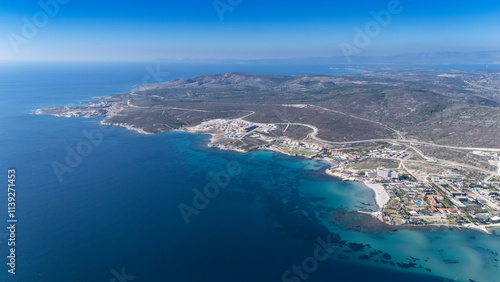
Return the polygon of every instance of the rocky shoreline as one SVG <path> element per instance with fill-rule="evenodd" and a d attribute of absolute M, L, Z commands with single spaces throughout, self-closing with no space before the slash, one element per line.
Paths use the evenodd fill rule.
<path fill-rule="evenodd" d="M 490 232 L 477 228 L 469 228 L 447 225 L 394 225 L 386 223 L 380 220 L 370 212 L 355 211 L 335 210 L 328 218 L 333 223 L 343 229 L 362 232 L 377 233 L 390 233 L 402 230 L 407 230 L 439 232 L 450 229 L 462 232 L 484 232 L 491 234 Z"/>
<path fill-rule="evenodd" d="M 104 120 L 100 122 L 102 125 L 111 126 L 117 126 L 125 128 L 129 130 L 134 131 L 140 134 L 151 135 L 153 135 L 153 133 L 147 132 L 144 129 L 135 127 L 131 125 L 124 123 L 110 123 L 105 121 L 107 120 Z"/>
<path fill-rule="evenodd" d="M 366 187 L 373 190 L 375 194 L 375 200 L 380 210 L 376 213 L 360 211 L 353 213 L 349 212 L 342 214 L 340 222 L 337 214 L 335 221 L 347 228 L 362 229 L 380 229 L 393 231 L 403 229 L 415 230 L 419 229 L 442 230 L 449 228 L 460 230 L 473 230 L 493 234 L 488 228 L 494 228 L 500 226 L 500 224 L 483 225 L 458 226 L 442 224 L 414 225 L 410 224 L 398 225 L 391 224 L 384 221 L 381 212 L 382 208 L 389 202 L 390 198 L 386 190 L 381 184 L 369 182 L 362 178 L 343 174 L 341 171 L 330 169 L 325 170 L 326 174 L 343 181 L 360 182 Z M 299 156 L 296 154 L 292 154 L 286 151 L 280 149 L 280 147 L 275 145 L 267 146 L 248 146 L 245 141 L 239 140 L 236 141 L 225 137 L 223 132 L 198 130 L 193 126 L 171 130 L 199 134 L 209 134 L 211 137 L 207 147 L 217 148 L 223 150 L 235 151 L 241 153 L 248 153 L 255 150 L 265 149 L 291 156 Z M 149 132 L 141 128 L 125 123 L 114 123 L 108 121 L 112 116 L 106 115 L 107 119 L 99 121 L 102 125 L 122 127 L 140 134 L 151 135 L 156 133 Z M 52 112 L 53 108 L 49 108 L 49 112 L 42 110 L 36 110 L 33 114 L 41 115 L 46 114 L 63 117 L 69 116 Z M 95 118 L 99 116 L 90 116 L 84 115 L 77 117 L 88 118 Z M 352 224 L 346 222 L 352 220 Z"/>

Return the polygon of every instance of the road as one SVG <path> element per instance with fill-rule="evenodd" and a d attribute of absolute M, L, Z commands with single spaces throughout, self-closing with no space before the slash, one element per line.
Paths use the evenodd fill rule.
<path fill-rule="evenodd" d="M 318 106 L 312 105 L 310 106 L 323 110 L 332 112 L 350 117 L 379 125 L 394 132 L 398 137 L 398 139 L 373 139 L 353 141 L 343 142 L 327 142 L 333 144 L 342 145 L 362 143 L 387 142 L 391 142 L 409 144 L 427 145 L 431 146 L 451 149 L 462 150 L 475 150 L 495 152 L 500 152 L 500 148 L 486 148 L 464 147 L 452 146 L 435 144 L 433 143 L 414 140 L 409 140 L 405 139 L 403 135 L 397 130 L 387 125 L 380 122 L 364 118 L 334 110 Z M 321 140 L 320 138 L 316 140 Z M 325 140 L 322 141 L 325 142 Z"/>
<path fill-rule="evenodd" d="M 500 172 L 500 163 L 499 166 L 499 171 L 495 172 L 489 171 L 484 169 L 469 165 L 446 160 L 438 159 L 429 157 L 413 146 L 414 145 L 424 145 L 448 149 L 472 151 L 479 151 L 500 152 L 500 148 L 490 148 L 464 147 L 443 145 L 414 140 L 406 140 L 399 131 L 379 122 L 370 120 L 333 110 L 313 105 L 315 107 L 327 111 L 333 112 L 369 122 L 382 126 L 396 133 L 399 139 L 373 139 L 352 141 L 336 142 L 324 140 L 318 137 L 317 136 L 319 131 L 317 127 L 308 124 L 298 123 L 278 123 L 281 124 L 286 124 L 288 129 L 288 125 L 298 125 L 307 127 L 313 130 L 309 135 L 310 138 L 319 142 L 334 145 L 345 145 L 367 143 L 377 143 L 381 142 L 392 143 L 405 144 L 427 161 L 433 160 L 433 164 L 444 166 L 460 167 L 474 170 L 489 174 L 489 176 L 485 180 L 486 183 L 488 181 Z M 402 160 L 401 165 L 410 175 L 411 173 L 405 166 Z"/>
<path fill-rule="evenodd" d="M 349 114 L 339 111 L 326 108 L 320 106 L 312 105 L 310 106 L 317 108 L 327 111 L 328 111 L 347 116 L 353 118 L 376 124 L 390 130 L 391 131 L 395 133 L 398 137 L 398 139 L 404 140 L 405 139 L 401 133 L 397 130 L 387 125 L 380 122 L 364 118 Z"/>
<path fill-rule="evenodd" d="M 476 167 L 468 165 L 445 160 L 437 159 L 425 156 L 420 150 L 416 149 L 413 145 L 424 145 L 448 149 L 472 151 L 477 151 L 500 152 L 500 148 L 489 148 L 467 147 L 452 146 L 436 144 L 422 141 L 405 139 L 401 132 L 383 123 L 365 118 L 360 117 L 339 111 L 314 105 L 310 105 L 310 106 L 321 110 L 343 115 L 356 119 L 375 124 L 385 128 L 393 132 L 397 137 L 397 139 L 385 138 L 338 142 L 323 140 L 317 136 L 319 131 L 318 128 L 312 125 L 300 123 L 274 123 L 277 124 L 282 124 L 287 125 L 286 130 L 291 125 L 295 125 L 304 126 L 309 128 L 313 131 L 308 136 L 314 140 L 325 144 L 338 145 L 346 145 L 368 143 L 393 143 L 406 145 L 412 149 L 423 158 L 426 160 L 432 159 L 436 161 L 436 164 L 443 165 L 467 168 L 483 172 L 490 175 L 484 181 L 488 181 L 500 172 L 495 172 L 489 171 Z M 161 108 L 179 110 L 203 112 L 212 112 L 203 110 L 172 107 L 164 107 Z M 242 120 L 256 113 L 253 111 L 246 111 L 250 113 L 238 119 Z M 143 108 L 143 107 L 132 105 L 128 99 L 127 103 L 129 107 Z M 408 171 L 404 165 L 404 164 L 401 165 Z"/>

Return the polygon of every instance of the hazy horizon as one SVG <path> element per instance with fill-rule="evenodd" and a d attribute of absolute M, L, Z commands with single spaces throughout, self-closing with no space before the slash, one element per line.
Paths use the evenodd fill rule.
<path fill-rule="evenodd" d="M 3 23 L 0 30 L 4 37 L 0 44 L 0 61 L 147 61 L 164 58 L 171 59 L 238 59 L 242 60 L 322 57 L 345 56 L 389 56 L 407 53 L 430 52 L 463 52 L 500 50 L 500 39 L 494 35 L 500 31 L 500 1 L 471 2 L 390 0 L 380 1 L 364 1 L 353 3 L 316 0 L 308 2 L 289 1 L 285 3 L 269 3 L 259 0 L 255 1 L 229 0 L 177 2 L 161 2 L 146 0 L 140 3 L 111 1 L 104 3 L 95 1 L 45 0 L 41 1 L 4 2 L 0 13 Z"/>

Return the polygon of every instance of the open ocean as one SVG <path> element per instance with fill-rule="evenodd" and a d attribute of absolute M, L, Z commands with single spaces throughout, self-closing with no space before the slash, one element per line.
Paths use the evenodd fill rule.
<path fill-rule="evenodd" d="M 376 208 L 373 191 L 360 185 L 335 181 L 323 173 L 325 165 L 318 161 L 310 161 L 266 151 L 245 154 L 207 148 L 208 136 L 174 132 L 155 135 L 141 135 L 122 128 L 100 126 L 97 119 L 75 119 L 33 115 L 28 113 L 42 107 L 74 105 L 93 97 L 130 91 L 134 85 L 229 71 L 269 74 L 341 74 L 353 71 L 330 69 L 329 65 L 288 65 L 284 66 L 250 65 L 123 63 L 4 63 L 0 68 L 0 165 L 5 184 L 0 195 L 3 225 L 0 229 L 0 281 L 229 281 L 233 282 L 258 281 L 470 281 L 499 281 L 500 230 L 495 235 L 447 230 L 378 232 L 345 230 L 331 222 L 331 213 L 340 209 L 372 211 Z M 16 275 L 7 273 L 7 171 L 16 168 Z M 65 164 L 73 161 L 74 167 L 59 181 L 52 167 L 54 162 Z M 85 150 L 87 155 L 78 160 L 67 158 L 68 150 Z M 180 207 L 196 207 L 188 222 L 181 216 Z M 334 242 L 331 254 L 318 248 L 330 238 Z M 102 137 L 102 142 L 88 143 L 85 131 Z M 198 192 L 207 188 L 212 193 L 210 198 L 199 197 Z M 158 66 L 161 75 L 154 73 Z"/>

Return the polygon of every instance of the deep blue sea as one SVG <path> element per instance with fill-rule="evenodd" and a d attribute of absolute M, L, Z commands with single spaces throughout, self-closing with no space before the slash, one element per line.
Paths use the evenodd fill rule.
<path fill-rule="evenodd" d="M 288 65 L 284 66 L 250 65 L 124 63 L 19 63 L 0 65 L 0 175 L 5 178 L 0 194 L 1 223 L 0 234 L 0 281 L 229 281 L 233 282 L 260 281 L 444 281 L 499 281 L 498 254 L 500 250 L 500 236 L 452 231 L 402 231 L 383 233 L 345 230 L 331 222 L 331 213 L 340 209 L 373 211 L 376 207 L 372 191 L 360 185 L 335 181 L 324 174 L 325 164 L 265 151 L 246 154 L 207 148 L 208 136 L 174 132 L 155 135 L 142 135 L 120 128 L 100 126 L 98 119 L 78 119 L 30 115 L 37 108 L 78 104 L 93 97 L 130 91 L 134 85 L 229 71 L 269 74 L 339 74 L 352 72 L 325 65 Z M 16 169 L 16 275 L 8 274 L 7 172 L 11 168 Z M 58 179 L 53 167 L 56 162 L 71 168 Z M 68 156 L 73 149 L 86 153 L 77 159 Z M 411 262 L 420 268 L 405 269 L 397 265 Z M 95 143 L 90 143 L 86 131 L 93 135 Z M 329 241 L 328 252 L 321 248 Z"/>

